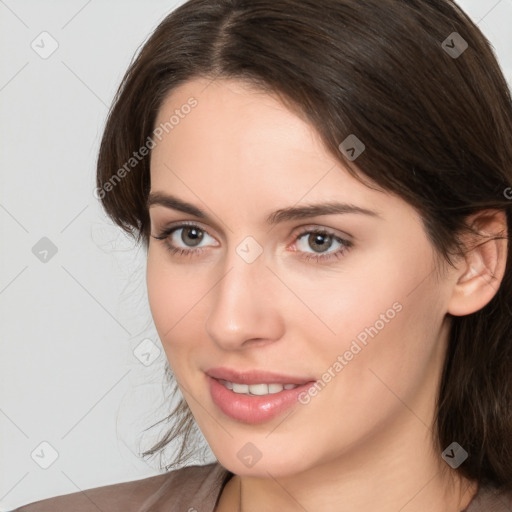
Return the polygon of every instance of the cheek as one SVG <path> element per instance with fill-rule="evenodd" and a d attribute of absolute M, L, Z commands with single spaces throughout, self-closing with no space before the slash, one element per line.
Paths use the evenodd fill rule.
<path fill-rule="evenodd" d="M 186 269 L 185 265 L 170 265 L 163 251 L 159 249 L 152 251 L 150 246 L 148 253 L 146 277 L 148 297 L 151 312 L 159 337 L 168 356 L 182 345 L 192 346 L 193 341 L 196 337 L 191 329 L 199 330 L 200 322 L 191 323 L 187 321 L 201 309 L 201 300 L 207 291 L 204 280 L 199 279 Z"/>
<path fill-rule="evenodd" d="M 432 281 L 429 252 L 414 254 L 389 250 L 380 252 L 378 263 L 361 257 L 356 263 L 348 265 L 343 271 L 318 281 L 314 287 L 301 286 L 299 279 L 293 284 L 303 300 L 315 314 L 316 318 L 308 314 L 310 322 L 301 321 L 304 337 L 315 341 L 315 354 L 311 354 L 312 359 L 318 361 L 317 370 L 343 376 L 336 380 L 344 400 L 350 401 L 355 398 L 372 401 L 373 397 L 386 394 L 385 382 L 396 392 L 408 394 L 422 378 L 436 356 L 442 316 L 437 299 L 441 292 Z"/>
<path fill-rule="evenodd" d="M 357 336 L 364 342 L 366 329 L 377 323 L 377 331 L 383 331 L 399 314 L 400 304 L 405 300 L 409 285 L 405 278 L 402 263 L 381 251 L 376 264 L 375 254 L 361 255 L 347 258 L 346 264 L 341 265 L 334 271 L 316 271 L 312 269 L 306 274 L 296 274 L 292 279 L 288 277 L 287 282 L 304 304 L 308 306 L 310 313 L 299 302 L 294 302 L 295 313 L 302 314 L 293 318 L 308 318 L 309 322 L 302 322 L 304 326 L 310 324 L 311 335 L 316 330 L 315 339 L 332 340 L 334 350 L 349 349 L 350 341 Z"/>

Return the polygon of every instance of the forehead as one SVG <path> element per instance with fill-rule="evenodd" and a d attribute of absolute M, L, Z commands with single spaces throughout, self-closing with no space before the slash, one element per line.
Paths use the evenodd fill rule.
<path fill-rule="evenodd" d="M 257 200 L 268 210 L 270 203 L 282 202 L 289 203 L 340 199 L 372 203 L 372 196 L 383 195 L 366 187 L 348 173 L 340 161 L 326 150 L 316 130 L 281 103 L 277 98 L 238 81 L 197 79 L 183 84 L 168 95 L 158 114 L 155 127 L 167 127 L 151 153 L 151 177 L 152 191 L 171 191 L 187 200 L 220 196 L 240 211 Z"/>
<path fill-rule="evenodd" d="M 244 161 L 256 166 L 264 160 L 267 165 L 270 159 L 276 161 L 309 155 L 318 158 L 322 144 L 315 130 L 289 110 L 277 99 L 242 82 L 231 80 L 208 81 L 204 79 L 197 79 L 183 84 L 168 95 L 157 116 L 156 126 L 164 127 L 172 119 L 172 127 L 167 126 L 169 133 L 164 133 L 162 142 L 153 151 L 153 156 L 158 157 L 160 153 L 172 152 L 175 157 L 187 152 L 187 158 L 201 158 L 207 154 L 217 161 L 229 162 Z M 186 107 L 190 103 L 196 104 L 193 108 Z"/>

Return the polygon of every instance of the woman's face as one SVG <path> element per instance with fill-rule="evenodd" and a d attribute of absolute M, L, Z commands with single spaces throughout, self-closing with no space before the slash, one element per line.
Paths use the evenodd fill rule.
<path fill-rule="evenodd" d="M 375 456 L 394 439 L 396 443 L 425 443 L 430 431 L 448 329 L 445 317 L 451 284 L 436 278 L 434 253 L 415 210 L 398 197 L 368 188 L 349 175 L 340 162 L 324 149 L 314 129 L 269 95 L 251 90 L 237 81 L 208 81 L 197 79 L 174 90 L 160 110 L 156 125 L 169 124 L 151 154 L 151 235 L 166 239 L 151 238 L 148 251 L 147 280 L 151 311 L 168 360 L 193 415 L 219 462 L 239 475 L 284 476 L 325 464 L 356 459 L 366 452 Z M 293 389 L 284 389 L 283 384 L 302 385 Z M 236 384 L 221 383 L 218 377 Z"/>

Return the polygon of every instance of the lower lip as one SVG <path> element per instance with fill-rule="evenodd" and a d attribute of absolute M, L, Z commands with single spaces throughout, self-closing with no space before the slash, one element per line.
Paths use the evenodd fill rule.
<path fill-rule="evenodd" d="M 209 383 L 210 391 L 213 401 L 222 412 L 231 418 L 241 422 L 253 424 L 263 423 L 274 418 L 297 403 L 299 396 L 315 383 L 310 382 L 292 389 L 262 396 L 249 395 L 236 393 L 228 389 L 217 380 L 207 375 Z"/>

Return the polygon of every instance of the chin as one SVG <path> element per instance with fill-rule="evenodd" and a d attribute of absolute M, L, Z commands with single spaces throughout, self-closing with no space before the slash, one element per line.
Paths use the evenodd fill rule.
<path fill-rule="evenodd" d="M 230 446 L 223 450 L 215 450 L 214 453 L 217 459 L 222 466 L 231 472 L 239 476 L 259 478 L 269 478 L 269 475 L 276 478 L 286 478 L 308 470 L 315 464 L 312 460 L 306 460 L 303 453 L 291 448 L 288 454 L 283 453 L 283 451 L 271 446 L 259 449 L 256 442 L 247 441 L 238 443 L 230 441 L 231 446 L 236 445 L 237 449 L 233 452 Z M 269 454 L 264 453 L 268 450 Z"/>

